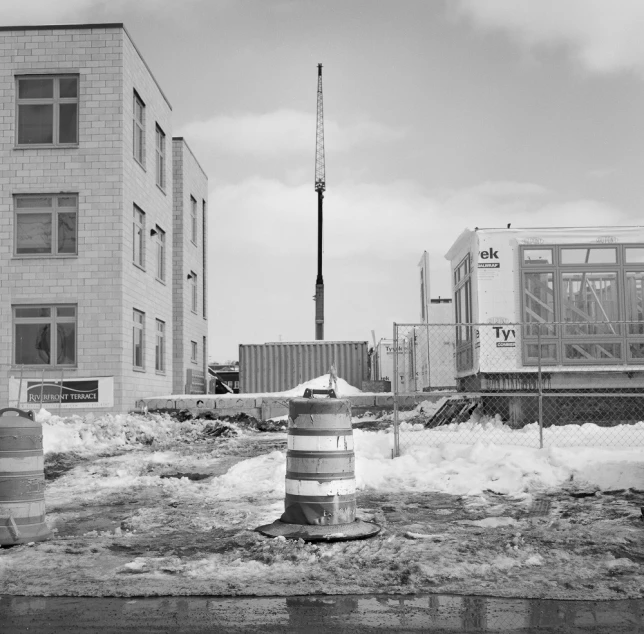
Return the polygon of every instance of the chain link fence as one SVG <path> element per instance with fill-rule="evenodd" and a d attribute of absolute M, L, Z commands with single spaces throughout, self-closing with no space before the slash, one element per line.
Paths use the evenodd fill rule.
<path fill-rule="evenodd" d="M 480 441 L 532 447 L 569 446 L 644 446 L 644 322 L 538 322 L 533 323 L 393 324 L 393 372 L 395 452 L 398 456 L 410 447 L 419 445 L 434 446 L 444 443 L 472 444 Z M 412 410 L 408 409 L 406 395 L 424 393 L 428 398 Z"/>

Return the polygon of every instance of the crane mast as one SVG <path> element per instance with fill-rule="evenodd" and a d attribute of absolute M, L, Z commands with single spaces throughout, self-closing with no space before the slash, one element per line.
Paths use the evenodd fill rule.
<path fill-rule="evenodd" d="M 322 272 L 323 230 L 323 202 L 325 187 L 325 165 L 324 142 L 323 104 L 322 85 L 322 64 L 318 64 L 317 107 L 315 174 L 315 189 L 317 193 L 318 207 L 318 251 L 315 299 L 315 340 L 324 340 L 324 285 Z"/>

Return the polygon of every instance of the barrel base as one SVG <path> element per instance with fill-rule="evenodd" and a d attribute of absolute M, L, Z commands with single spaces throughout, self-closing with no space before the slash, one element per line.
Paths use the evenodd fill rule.
<path fill-rule="evenodd" d="M 309 542 L 322 541 L 326 542 L 355 540 L 369 538 L 379 533 L 381 529 L 379 525 L 357 519 L 353 523 L 332 525 L 306 525 L 285 523 L 278 519 L 270 524 L 259 526 L 255 530 L 264 535 L 270 537 L 282 536 L 286 538 L 295 540 L 300 539 Z"/>
<path fill-rule="evenodd" d="M 23 544 L 38 541 L 43 541 L 51 538 L 51 532 L 45 523 L 27 525 L 17 525 L 18 535 L 7 526 L 0 526 L 0 546 L 7 546 Z"/>

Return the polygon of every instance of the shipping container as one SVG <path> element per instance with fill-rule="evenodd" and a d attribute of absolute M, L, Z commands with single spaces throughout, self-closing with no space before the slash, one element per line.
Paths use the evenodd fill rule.
<path fill-rule="evenodd" d="M 310 341 L 308 342 L 277 342 L 261 344 L 243 344 L 239 345 L 240 393 L 282 392 L 291 389 L 305 382 L 328 373 L 331 366 L 335 365 L 337 376 L 360 390 L 363 381 L 369 379 L 368 366 L 368 345 L 366 341 Z"/>
<path fill-rule="evenodd" d="M 539 363 L 551 389 L 643 388 L 644 381 L 644 227 L 585 227 L 581 228 L 482 229 L 464 230 L 445 256 L 451 263 L 456 328 L 455 365 L 459 390 L 509 389 L 514 382 L 518 387 L 536 373 Z"/>

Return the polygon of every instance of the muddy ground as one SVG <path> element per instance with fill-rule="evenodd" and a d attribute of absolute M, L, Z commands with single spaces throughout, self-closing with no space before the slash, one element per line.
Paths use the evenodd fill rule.
<path fill-rule="evenodd" d="M 263 537 L 253 528 L 279 516 L 279 504 L 253 496 L 203 505 L 203 499 L 191 496 L 189 486 L 174 490 L 152 484 L 82 497 L 70 497 L 66 488 L 89 472 L 118 473 L 119 452 L 85 459 L 73 454 L 49 455 L 46 466 L 48 523 L 55 532 L 49 541 L 0 549 L 0 594 L 55 596 L 263 595 L 276 596 L 315 594 L 416 593 L 431 592 L 506 597 L 597 600 L 644 597 L 644 550 L 643 491 L 631 489 L 600 494 L 572 488 L 538 492 L 532 504 L 491 493 L 474 497 L 438 493 L 388 494 L 367 490 L 357 493 L 358 517 L 381 525 L 381 533 L 367 540 L 316 544 Z M 174 468 L 148 466 L 157 483 L 182 478 L 205 484 L 246 458 L 286 448 L 285 433 L 259 433 L 239 438 L 206 437 L 179 450 L 202 466 L 196 470 L 186 469 L 184 460 Z M 208 456 L 206 470 L 198 459 Z"/>

